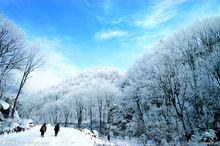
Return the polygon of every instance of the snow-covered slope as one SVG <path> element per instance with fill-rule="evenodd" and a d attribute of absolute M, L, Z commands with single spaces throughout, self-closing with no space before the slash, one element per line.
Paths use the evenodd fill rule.
<path fill-rule="evenodd" d="M 61 127 L 59 133 L 57 137 L 54 136 L 54 127 L 49 125 L 47 126 L 47 130 L 44 137 L 42 137 L 41 138 L 39 128 L 40 130 L 40 126 L 37 125 L 29 130 L 24 132 L 1 135 L 0 136 L 0 145 L 9 146 L 11 145 L 16 146 L 29 146 L 33 145 L 60 146 L 89 146 L 102 145 L 104 144 L 110 146 L 114 145 L 115 144 L 111 143 L 105 141 L 98 138 L 91 137 L 91 134 L 77 130 L 73 128 L 67 128 Z"/>

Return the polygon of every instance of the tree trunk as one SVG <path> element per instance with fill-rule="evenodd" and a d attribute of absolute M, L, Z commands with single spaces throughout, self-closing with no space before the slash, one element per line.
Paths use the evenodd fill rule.
<path fill-rule="evenodd" d="M 16 108 L 17 100 L 21 92 L 22 86 L 23 88 L 22 81 L 17 94 L 12 108 L 12 112 L 11 117 L 14 118 L 15 108 Z M 23 79 L 22 78 L 22 80 L 23 80 Z"/>
<path fill-rule="evenodd" d="M 98 100 L 98 104 L 99 118 L 99 132 L 102 133 L 102 101 Z"/>
<path fill-rule="evenodd" d="M 67 110 L 65 116 L 65 121 L 64 126 L 67 127 L 68 118 L 69 116 L 69 112 Z"/>
<path fill-rule="evenodd" d="M 138 134 L 142 135 L 141 134 L 145 133 L 146 129 L 145 124 L 144 117 L 143 113 L 141 109 L 140 100 L 138 99 L 136 99 L 137 112 L 140 120 L 139 123 L 140 124 L 139 127 L 138 131 L 141 132 Z"/>
<path fill-rule="evenodd" d="M 111 118 L 110 115 L 111 117 L 110 112 L 110 103 L 108 103 L 107 106 L 108 111 L 107 114 L 107 124 L 108 128 L 107 126 L 108 135 L 107 138 L 110 142 L 110 134 L 111 126 L 110 128 L 111 120 L 110 122 Z"/>
<path fill-rule="evenodd" d="M 92 126 L 93 128 L 93 117 L 92 112 L 92 108 L 91 106 L 89 110 L 90 120 L 90 131 L 94 130 L 93 129 Z"/>

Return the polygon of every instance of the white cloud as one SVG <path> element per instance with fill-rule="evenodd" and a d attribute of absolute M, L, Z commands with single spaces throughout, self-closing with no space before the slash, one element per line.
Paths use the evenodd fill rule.
<path fill-rule="evenodd" d="M 134 23 L 138 26 L 141 26 L 145 28 L 151 28 L 157 25 L 167 21 L 169 20 L 176 15 L 176 12 L 172 10 L 173 11 L 169 11 L 162 13 L 158 12 L 153 14 L 149 16 L 147 16 L 142 20 L 138 20 Z"/>
<path fill-rule="evenodd" d="M 135 19 L 134 20 L 134 24 L 138 26 L 140 26 L 146 28 L 152 28 L 158 25 L 168 21 L 175 17 L 177 13 L 176 6 L 183 3 L 184 2 L 188 0 L 175 0 L 177 1 L 171 0 L 164 0 L 157 3 L 154 3 L 152 7 L 151 6 L 150 15 L 149 12 L 144 12 L 137 14 Z"/>
<path fill-rule="evenodd" d="M 106 40 L 117 37 L 121 37 L 127 34 L 125 33 L 127 32 L 120 30 L 108 30 L 104 31 L 98 32 L 94 35 L 95 40 L 99 40 L 98 41 L 102 40 Z"/>
<path fill-rule="evenodd" d="M 70 63 L 70 61 L 57 49 L 66 47 L 62 45 L 62 40 L 55 38 L 51 39 L 44 37 L 34 40 L 36 41 L 41 45 L 39 46 L 45 50 L 41 50 L 45 55 L 45 63 L 43 67 L 38 71 L 36 71 L 31 74 L 31 78 L 27 81 L 27 85 L 25 87 L 25 91 L 28 93 L 32 93 L 36 91 L 51 87 L 57 84 L 64 79 L 68 77 L 76 75 L 78 72 L 78 68 Z"/>

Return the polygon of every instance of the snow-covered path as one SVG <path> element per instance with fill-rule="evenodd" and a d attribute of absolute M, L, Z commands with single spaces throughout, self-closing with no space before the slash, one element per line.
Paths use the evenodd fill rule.
<path fill-rule="evenodd" d="M 71 128 L 67 128 L 61 127 L 59 133 L 57 137 L 54 136 L 54 132 L 53 127 L 49 125 L 47 126 L 47 130 L 43 139 L 40 135 L 40 131 L 39 133 L 40 126 L 37 125 L 29 130 L 24 132 L 1 135 L 0 136 L 0 145 L 5 146 L 30 146 L 34 145 L 49 146 L 87 146 L 104 145 L 102 144 L 111 145 L 115 145 L 104 141 L 97 138 L 91 138 L 91 135 L 85 133 L 75 129 Z"/>

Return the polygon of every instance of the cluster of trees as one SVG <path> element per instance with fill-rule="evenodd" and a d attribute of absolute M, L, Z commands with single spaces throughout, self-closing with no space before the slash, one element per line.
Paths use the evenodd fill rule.
<path fill-rule="evenodd" d="M 116 85 L 121 77 L 121 75 L 117 70 L 108 68 L 104 68 L 100 67 L 102 68 L 97 68 L 86 70 L 78 74 L 77 76 L 62 82 L 57 86 L 53 87 L 46 91 L 41 91 L 34 95 L 24 99 L 22 103 L 24 103 L 20 112 L 22 116 L 32 118 L 35 122 L 40 123 L 45 122 L 54 124 L 55 123 L 60 123 L 66 126 L 75 126 L 78 128 L 86 127 L 92 130 L 96 129 L 102 134 L 109 135 L 110 140 L 110 129 L 112 125 L 113 121 L 113 114 L 117 109 L 116 103 L 117 105 L 120 96 L 121 98 L 121 92 L 119 86 Z"/>
<path fill-rule="evenodd" d="M 126 137 L 136 137 L 142 140 L 154 140 L 159 143 L 164 139 L 168 142 L 175 141 L 180 142 L 189 140 L 192 135 L 207 129 L 212 128 L 214 114 L 214 110 L 220 106 L 220 17 L 214 17 L 208 18 L 178 32 L 166 39 L 158 43 L 154 48 L 154 53 L 145 55 L 141 58 L 122 76 L 117 71 L 108 69 L 96 69 L 84 71 L 77 76 L 62 83 L 46 91 L 42 91 L 28 98 L 25 98 L 23 102 L 25 106 L 23 106 L 21 112 L 22 116 L 32 118 L 37 122 L 49 122 L 53 123 L 62 122 L 66 125 L 70 122 L 76 123 L 77 127 L 87 126 L 91 129 L 97 129 L 101 134 L 108 135 L 109 140 L 111 135 Z"/>
<path fill-rule="evenodd" d="M 219 85 L 220 77 L 220 20 L 219 16 L 214 18 L 208 18 L 174 34 L 174 35 L 161 42 L 154 47 L 156 51 L 152 54 L 143 56 L 142 58 L 138 60 L 128 72 L 126 77 L 122 85 L 125 107 L 124 115 L 129 114 L 132 116 L 132 120 L 128 122 L 131 127 L 132 136 L 145 138 L 145 140 L 149 139 L 153 139 L 159 143 L 161 139 L 165 139 L 167 141 L 189 141 L 194 134 L 213 127 L 214 110 L 220 106 L 220 83 Z"/>
<path fill-rule="evenodd" d="M 10 115 L 5 115 L 13 118 L 15 113 L 18 99 L 21 92 L 25 84 L 30 73 L 34 71 L 36 69 L 41 65 L 42 59 L 41 54 L 37 53 L 37 49 L 36 45 L 29 44 L 25 39 L 24 35 L 22 33 L 13 23 L 8 20 L 2 15 L 0 15 L 0 98 L 1 100 L 5 100 L 9 102 L 11 102 L 11 110 Z M 12 98 L 9 96 L 13 95 L 13 97 Z"/>

